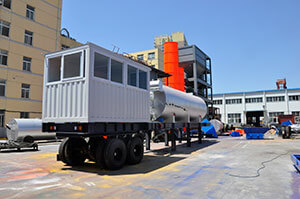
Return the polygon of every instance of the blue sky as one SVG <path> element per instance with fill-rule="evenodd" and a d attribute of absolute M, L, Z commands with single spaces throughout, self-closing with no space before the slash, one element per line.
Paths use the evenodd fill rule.
<path fill-rule="evenodd" d="M 77 0 L 63 0 L 62 21 L 62 26 L 68 29 L 72 37 L 83 43 L 90 41 L 110 50 L 113 48 L 112 44 L 118 46 L 121 52 L 133 52 L 153 48 L 153 41 L 155 36 L 180 31 L 184 31 L 189 44 L 195 44 L 212 58 L 213 82 L 213 93 L 272 89 L 276 89 L 276 79 L 287 78 L 287 88 L 300 88 L 300 0 L 188 0 L 184 1 L 176 0 L 153 0 L 149 1 L 135 0 L 122 1 L 118 0 L 91 0 L 87 1 Z"/>

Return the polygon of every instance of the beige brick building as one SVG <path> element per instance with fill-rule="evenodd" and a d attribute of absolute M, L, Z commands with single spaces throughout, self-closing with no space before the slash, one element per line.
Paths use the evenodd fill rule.
<path fill-rule="evenodd" d="M 4 129 L 3 128 L 10 118 L 40 118 L 42 110 L 42 88 L 43 76 L 44 54 L 59 50 L 63 47 L 72 47 L 81 44 L 70 39 L 60 36 L 61 22 L 62 0 L 0 0 L 0 129 L 0 137 Z"/>
<path fill-rule="evenodd" d="M 139 60 L 142 60 L 146 62 L 150 65 L 155 67 L 156 68 L 161 70 L 164 71 L 164 58 L 163 47 L 165 42 L 174 41 L 178 43 L 179 48 L 187 46 L 188 44 L 185 37 L 184 32 L 176 32 L 169 35 L 156 36 L 154 39 L 154 49 L 140 51 L 138 52 L 131 53 L 129 54 L 135 57 Z"/>

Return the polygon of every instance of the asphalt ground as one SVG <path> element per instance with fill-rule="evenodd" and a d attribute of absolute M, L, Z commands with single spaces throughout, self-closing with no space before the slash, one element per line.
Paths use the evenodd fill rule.
<path fill-rule="evenodd" d="M 204 139 L 202 144 L 193 142 L 191 147 L 186 147 L 186 143 L 178 144 L 176 152 L 172 152 L 161 143 L 152 143 L 152 150 L 145 152 L 144 159 L 140 164 L 127 166 L 117 171 L 100 170 L 93 162 L 86 162 L 84 166 L 76 167 L 71 167 L 56 161 L 56 154 L 60 143 L 40 143 L 39 151 L 25 150 L 19 152 L 15 150 L 6 150 L 0 152 L 0 198 L 20 198 L 24 199 L 57 198 L 128 198 L 132 199 L 149 198 L 227 198 L 231 199 L 238 198 L 300 198 L 300 175 L 293 166 L 290 156 L 292 154 L 300 154 L 300 139 L 284 140 L 279 138 L 267 140 L 247 140 L 243 137 L 219 137 L 219 139 Z M 261 162 L 265 162 L 263 167 Z"/>

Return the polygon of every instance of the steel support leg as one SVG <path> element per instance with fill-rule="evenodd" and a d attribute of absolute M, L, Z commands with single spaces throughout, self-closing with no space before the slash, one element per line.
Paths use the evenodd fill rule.
<path fill-rule="evenodd" d="M 176 144 L 175 131 L 174 127 L 172 124 L 171 137 L 171 151 L 176 151 Z"/>
<path fill-rule="evenodd" d="M 167 130 L 164 134 L 165 146 L 169 146 L 168 139 L 168 132 Z"/>
<path fill-rule="evenodd" d="M 190 132 L 190 123 L 188 123 L 187 126 L 187 147 L 191 147 L 191 143 Z"/>
<path fill-rule="evenodd" d="M 150 150 L 150 142 L 151 138 L 150 140 L 151 132 L 147 132 L 146 135 L 146 150 Z"/>
<path fill-rule="evenodd" d="M 199 123 L 198 132 L 198 143 L 201 144 L 202 142 L 202 134 L 201 123 Z"/>
<path fill-rule="evenodd" d="M 182 129 L 178 129 L 178 133 L 179 143 L 182 143 L 182 133 L 183 135 L 182 131 L 184 131 Z"/>

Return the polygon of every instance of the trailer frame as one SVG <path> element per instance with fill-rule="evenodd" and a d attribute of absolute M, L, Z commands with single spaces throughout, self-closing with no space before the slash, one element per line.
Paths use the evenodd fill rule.
<path fill-rule="evenodd" d="M 165 146 L 169 146 L 169 142 L 171 142 L 171 151 L 176 151 L 176 141 L 183 142 L 181 141 L 186 141 L 186 146 L 191 147 L 191 138 L 197 138 L 199 144 L 202 143 L 202 139 L 203 137 L 201 129 L 202 123 L 162 123 L 158 122 L 140 123 L 123 123 L 111 122 L 113 123 L 105 122 L 99 122 L 95 123 L 43 123 L 42 128 L 44 132 L 56 132 L 57 138 L 75 139 L 79 139 L 83 140 L 87 138 L 90 140 L 97 140 L 97 146 L 114 139 L 122 140 L 127 147 L 131 140 L 140 137 L 145 145 L 145 150 L 151 150 L 151 140 L 157 135 L 162 135 L 164 140 Z M 62 142 L 60 148 L 57 158 L 58 161 L 62 161 L 72 166 L 78 165 L 76 164 L 72 165 L 72 162 L 65 161 L 65 156 L 68 156 L 65 151 L 65 146 L 62 146 L 68 142 Z M 93 153 L 95 157 L 95 152 L 91 150 L 91 144 L 87 143 L 88 146 L 84 146 L 82 153 L 90 154 L 88 156 Z M 199 132 L 193 135 L 189 131 L 196 128 Z M 122 167 L 113 167 L 107 169 L 118 169 Z M 105 140 L 103 142 L 98 140 Z M 81 140 L 79 143 L 83 143 Z"/>

